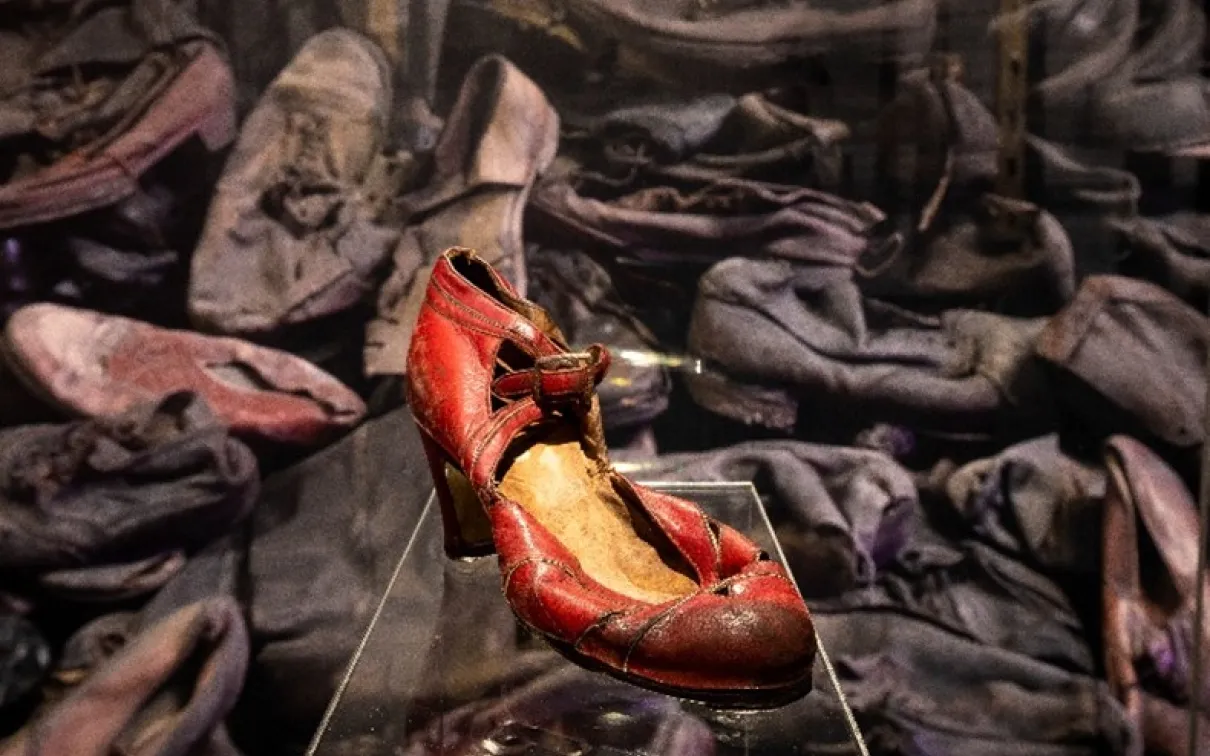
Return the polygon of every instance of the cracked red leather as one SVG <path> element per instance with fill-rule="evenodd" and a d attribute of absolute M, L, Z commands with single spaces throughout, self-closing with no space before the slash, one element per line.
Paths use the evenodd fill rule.
<path fill-rule="evenodd" d="M 407 386 L 409 405 L 431 451 L 465 474 L 488 515 L 507 600 L 518 618 L 559 646 L 578 663 L 644 686 L 704 700 L 762 706 L 799 696 L 808 691 L 815 644 L 813 626 L 807 608 L 784 570 L 737 531 L 713 521 L 693 504 L 634 485 L 610 467 L 601 432 L 598 400 L 592 393 L 543 403 L 540 385 L 495 409 L 488 395 L 497 356 L 505 345 L 532 357 L 540 379 L 565 384 L 600 381 L 605 360 L 602 346 L 579 355 L 569 354 L 564 337 L 542 309 L 516 296 L 511 287 L 471 250 L 453 248 L 436 262 L 411 342 Z M 516 501 L 501 494 L 499 474 L 508 449 L 535 426 L 570 417 L 579 426 L 580 444 L 595 467 L 591 474 L 649 521 L 657 539 L 663 539 L 687 566 L 695 587 L 677 598 L 654 603 L 619 594 L 589 576 L 571 550 Z M 572 380 L 557 381 L 551 369 L 562 369 Z"/>
<path fill-rule="evenodd" d="M 1158 455 L 1131 437 L 1115 436 L 1106 443 L 1106 464 L 1110 475 L 1104 510 L 1102 590 L 1105 674 L 1116 697 L 1122 702 L 1131 720 L 1144 732 L 1149 752 L 1170 752 L 1155 736 L 1164 720 L 1156 701 L 1187 707 L 1193 695 L 1193 624 L 1197 595 L 1197 514 L 1193 498 L 1180 478 Z M 1200 698 L 1204 714 L 1210 682 L 1203 678 Z M 1203 629 L 1203 668 L 1210 649 L 1210 635 Z M 1186 739 L 1183 720 L 1181 743 Z"/>
<path fill-rule="evenodd" d="M 115 416 L 135 405 L 181 390 L 196 391 L 236 434 L 301 445 L 319 443 L 340 430 L 356 425 L 365 414 L 365 405 L 357 395 L 324 371 L 293 355 L 238 340 L 164 329 L 134 320 L 50 304 L 34 304 L 17 311 L 8 322 L 3 346 L 9 367 L 29 390 L 57 407 L 87 417 Z"/>

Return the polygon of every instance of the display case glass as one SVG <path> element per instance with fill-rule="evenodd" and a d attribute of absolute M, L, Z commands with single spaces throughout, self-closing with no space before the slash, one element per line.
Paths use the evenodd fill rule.
<path fill-rule="evenodd" d="M 456 561 L 444 557 L 436 502 L 430 499 L 411 539 L 401 546 L 399 564 L 307 754 L 349 754 L 588 756 L 588 755 L 807 754 L 795 735 L 809 729 L 816 747 L 830 740 L 841 753 L 867 753 L 826 653 L 827 637 L 818 636 L 813 691 L 798 701 L 771 710 L 718 709 L 645 690 L 572 664 L 519 624 L 504 601 L 495 556 Z M 708 514 L 740 531 L 784 563 L 781 551 L 756 491 L 749 483 L 663 484 L 655 490 L 681 496 L 700 505 Z"/>

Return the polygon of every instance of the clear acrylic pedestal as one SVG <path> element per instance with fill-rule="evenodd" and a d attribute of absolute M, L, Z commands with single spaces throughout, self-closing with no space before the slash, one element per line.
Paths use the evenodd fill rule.
<path fill-rule="evenodd" d="M 778 709 L 763 711 L 720 710 L 648 691 L 581 668 L 564 659 L 515 620 L 501 594 L 495 556 L 465 561 L 447 559 L 443 552 L 440 515 L 431 495 L 409 542 L 401 545 L 400 562 L 307 753 L 316 755 L 567 756 L 693 756 L 711 754 L 804 754 L 808 731 L 812 753 L 863 754 L 867 751 L 838 685 L 822 639 L 818 639 L 814 690 L 806 697 Z M 695 502 L 716 518 L 740 530 L 784 563 L 784 558 L 754 487 L 747 483 L 648 484 Z"/>

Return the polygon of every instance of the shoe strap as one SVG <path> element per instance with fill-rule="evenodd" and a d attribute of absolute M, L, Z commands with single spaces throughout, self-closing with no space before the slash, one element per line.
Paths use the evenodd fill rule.
<path fill-rule="evenodd" d="M 610 354 L 603 345 L 595 344 L 580 352 L 563 352 L 536 358 L 533 368 L 510 372 L 493 381 L 492 391 L 499 397 L 513 399 L 532 396 L 537 404 L 544 409 L 569 404 L 584 407 L 589 406 L 596 386 L 603 378 L 610 364 Z"/>

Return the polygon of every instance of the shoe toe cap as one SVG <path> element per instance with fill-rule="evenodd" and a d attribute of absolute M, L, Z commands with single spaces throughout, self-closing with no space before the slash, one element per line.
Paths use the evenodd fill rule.
<path fill-rule="evenodd" d="M 626 661 L 628 671 L 649 675 L 658 681 L 675 686 L 703 690 L 737 690 L 775 688 L 793 685 L 809 677 L 815 652 L 814 628 L 806 607 L 791 587 L 787 596 L 781 589 L 769 590 L 768 579 L 731 583 L 729 591 L 699 594 L 654 623 L 637 639 Z"/>
<path fill-rule="evenodd" d="M 91 361 L 89 354 L 99 346 L 101 331 L 105 323 L 103 317 L 93 312 L 49 304 L 33 304 L 18 310 L 7 323 L 6 336 L 10 349 L 34 371 L 55 370 L 66 366 L 81 368 Z M 121 320 L 114 318 L 115 324 Z"/>

